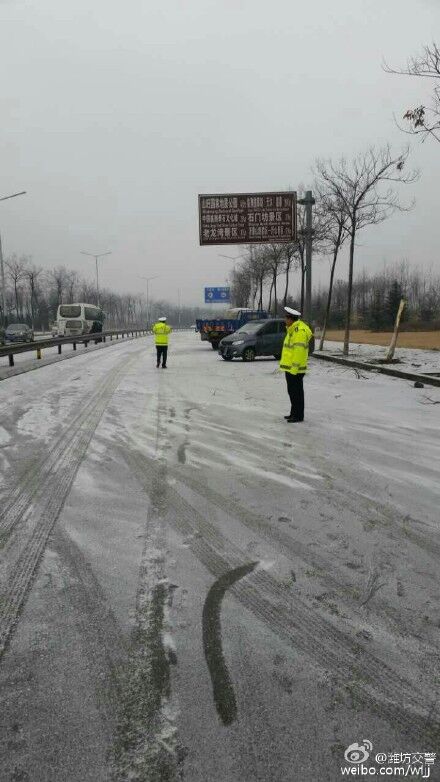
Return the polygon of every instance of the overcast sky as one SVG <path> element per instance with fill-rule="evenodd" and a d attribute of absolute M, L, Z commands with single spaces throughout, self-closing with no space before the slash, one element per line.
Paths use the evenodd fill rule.
<path fill-rule="evenodd" d="M 440 9 L 439 0 L 312 0 L 125 0 L 0 0 L 1 104 L 0 195 L 26 189 L 28 195 L 0 204 L 0 225 L 5 253 L 28 254 L 43 267 L 64 264 L 91 278 L 93 262 L 79 252 L 113 251 L 102 263 L 102 284 L 120 291 L 143 290 L 139 276 L 162 275 L 152 285 L 153 295 L 176 300 L 179 287 L 185 303 L 202 303 L 202 286 L 223 284 L 232 264 L 218 254 L 238 255 L 241 248 L 200 248 L 198 244 L 197 193 L 277 190 L 309 183 L 309 169 L 316 157 L 350 157 L 369 145 L 389 142 L 399 150 L 408 140 L 396 127 L 392 115 L 428 99 L 430 83 L 388 75 L 380 68 L 383 57 L 396 67 L 437 37 Z M 402 194 L 417 199 L 416 209 L 361 234 L 356 267 L 377 267 L 406 258 L 413 264 L 437 265 L 440 242 L 438 187 L 440 179 L 440 144 L 413 140 L 411 161 L 423 171 L 420 182 Z M 316 280 L 324 274 L 316 263 Z"/>

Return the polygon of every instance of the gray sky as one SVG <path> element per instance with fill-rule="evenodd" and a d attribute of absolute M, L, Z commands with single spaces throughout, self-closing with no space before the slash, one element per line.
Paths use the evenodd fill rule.
<path fill-rule="evenodd" d="M 237 255 L 241 248 L 200 248 L 198 244 L 197 193 L 204 192 L 278 190 L 308 182 L 310 166 L 316 157 L 349 157 L 372 143 L 390 142 L 399 150 L 408 140 L 396 127 L 392 115 L 427 99 L 430 83 L 385 74 L 381 68 L 382 57 L 397 66 L 437 36 L 440 8 L 437 0 L 345 0 L 302 2 L 295 0 L 131 0 L 123 3 L 112 0 L 0 0 L 1 104 L 1 195 L 26 188 L 29 195 L 0 205 L 0 222 L 5 252 L 27 253 L 42 267 L 65 264 L 92 278 L 92 261 L 80 255 L 80 250 L 113 252 L 102 264 L 102 284 L 120 291 L 143 289 L 138 275 L 161 274 L 152 285 L 153 294 L 175 300 L 180 286 L 184 303 L 202 303 L 202 286 L 223 284 L 232 264 L 218 254 Z M 440 236 L 437 193 L 440 176 L 440 145 L 412 141 L 412 163 L 422 169 L 422 180 L 402 194 L 418 199 L 415 210 L 361 233 L 357 264 L 374 268 L 406 258 L 413 264 L 437 265 Z"/>

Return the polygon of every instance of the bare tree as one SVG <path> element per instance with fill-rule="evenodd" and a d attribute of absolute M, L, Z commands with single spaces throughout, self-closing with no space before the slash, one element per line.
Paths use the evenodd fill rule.
<path fill-rule="evenodd" d="M 347 227 L 350 244 L 349 255 L 349 268 L 344 354 L 348 356 L 350 335 L 352 300 L 353 274 L 356 236 L 359 230 L 369 225 L 378 224 L 389 217 L 397 210 L 403 210 L 410 207 L 403 207 L 400 203 L 394 185 L 398 183 L 412 184 L 418 177 L 418 172 L 403 173 L 409 154 L 408 148 L 398 156 L 393 156 L 389 145 L 379 149 L 372 147 L 357 156 L 349 163 L 343 158 L 336 164 L 331 161 L 318 161 L 316 168 L 318 175 L 329 195 L 335 199 L 343 210 L 347 218 Z"/>
<path fill-rule="evenodd" d="M 343 203 L 332 192 L 328 193 L 322 183 L 318 182 L 314 185 L 317 196 L 319 220 L 323 234 L 322 251 L 331 256 L 329 286 L 328 290 L 326 307 L 322 331 L 319 347 L 319 351 L 323 349 L 330 313 L 335 271 L 340 249 L 348 237 L 348 217 Z"/>
<path fill-rule="evenodd" d="M 267 261 L 267 258 L 264 251 L 264 245 L 256 247 L 252 257 L 253 274 L 256 292 L 258 297 L 258 309 L 263 311 L 263 298 L 264 286 L 270 271 Z"/>
<path fill-rule="evenodd" d="M 272 311 L 274 316 L 277 316 L 278 306 L 278 296 L 277 283 L 278 277 L 283 268 L 285 255 L 285 249 L 283 244 L 266 244 L 264 255 L 266 259 L 267 267 L 271 276 L 271 297 L 273 295 L 273 300 Z M 271 303 L 269 303 L 269 312 L 271 308 Z"/>
<path fill-rule="evenodd" d="M 48 277 L 54 288 L 56 299 L 56 305 L 58 306 L 63 303 L 64 294 L 67 287 L 68 281 L 68 272 L 64 266 L 58 266 L 48 272 Z"/>
<path fill-rule="evenodd" d="M 75 302 L 76 294 L 78 288 L 79 282 L 79 275 L 75 270 L 67 271 L 65 281 L 65 287 L 67 299 L 68 302 L 71 303 Z"/>
<path fill-rule="evenodd" d="M 19 258 L 14 254 L 8 259 L 7 259 L 5 264 L 8 272 L 8 275 L 12 283 L 14 289 L 15 309 L 17 318 L 19 318 L 22 313 L 22 304 L 20 294 L 20 288 L 19 284 L 24 278 L 28 262 L 27 258 L 23 256 Z"/>
<path fill-rule="evenodd" d="M 431 99 L 431 106 L 421 105 L 408 109 L 402 117 L 409 123 L 409 130 L 404 131 L 416 135 L 422 135 L 424 139 L 429 136 L 440 142 L 440 50 L 436 43 L 424 47 L 422 54 L 417 57 L 409 58 L 405 68 L 395 70 L 384 63 L 384 69 L 389 73 L 429 79 L 434 80 L 434 84 Z"/>
<path fill-rule="evenodd" d="M 234 268 L 231 274 L 231 287 L 232 301 L 236 307 L 246 307 L 248 306 L 252 291 L 252 277 L 253 273 L 252 264 L 252 257 L 248 257 L 238 266 Z"/>
<path fill-rule="evenodd" d="M 286 306 L 289 290 L 290 274 L 292 269 L 299 268 L 299 262 L 296 243 L 292 242 L 284 245 L 284 265 L 285 285 L 283 299 L 283 306 Z"/>
<path fill-rule="evenodd" d="M 32 327 L 34 330 L 35 318 L 36 292 L 38 280 L 42 272 L 42 268 L 31 264 L 25 271 L 25 276 L 27 280 L 29 287 L 30 305 L 31 321 Z"/>

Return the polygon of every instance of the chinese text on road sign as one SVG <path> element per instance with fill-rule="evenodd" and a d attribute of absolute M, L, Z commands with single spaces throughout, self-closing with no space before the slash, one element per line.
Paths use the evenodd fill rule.
<path fill-rule="evenodd" d="M 296 240 L 296 192 L 281 192 L 276 193 L 200 195 L 199 196 L 199 228 L 201 245 L 215 245 L 249 243 L 271 243 L 290 242 Z"/>
<path fill-rule="evenodd" d="M 221 302 L 225 303 L 230 302 L 230 287 L 205 287 L 205 303 L 214 303 Z"/>

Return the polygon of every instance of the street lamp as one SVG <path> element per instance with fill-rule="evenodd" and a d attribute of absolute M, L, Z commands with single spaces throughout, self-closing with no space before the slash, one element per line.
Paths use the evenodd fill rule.
<path fill-rule="evenodd" d="M 4 263 L 2 249 L 1 238 L 0 234 L 0 273 L 2 289 L 2 314 L 3 324 L 6 328 L 6 287 L 5 282 Z M 26 191 L 21 191 L 21 192 L 2 197 L 0 199 L 2 201 L 26 194 Z"/>
<path fill-rule="evenodd" d="M 218 257 L 226 258 L 230 260 L 234 261 L 233 266 L 233 273 L 235 276 L 235 265 L 236 267 L 235 261 L 241 258 L 242 258 L 242 254 L 241 254 L 238 256 L 233 257 L 231 256 L 221 254 L 217 254 L 220 256 Z"/>
<path fill-rule="evenodd" d="M 140 279 L 146 280 L 147 284 L 146 288 L 147 296 L 147 328 L 149 327 L 150 321 L 150 311 L 149 290 L 149 284 L 152 280 L 156 279 L 161 276 L 159 275 L 155 275 L 147 278 L 140 275 Z"/>
<path fill-rule="evenodd" d="M 97 300 L 97 305 L 99 308 L 100 304 L 99 284 L 98 267 L 98 259 L 104 256 L 111 254 L 111 250 L 106 252 L 98 254 L 94 254 L 83 251 L 79 251 L 83 254 L 95 258 L 96 270 L 96 278 Z"/>

